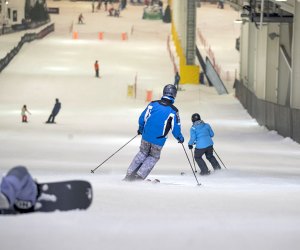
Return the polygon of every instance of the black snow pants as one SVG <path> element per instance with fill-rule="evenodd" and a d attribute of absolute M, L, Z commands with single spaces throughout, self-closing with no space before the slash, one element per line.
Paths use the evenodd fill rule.
<path fill-rule="evenodd" d="M 210 147 L 199 149 L 195 148 L 195 159 L 201 171 L 201 173 L 206 173 L 209 171 L 207 166 L 205 162 L 202 157 L 205 153 L 205 155 L 207 159 L 211 164 L 215 171 L 216 170 L 221 169 L 221 168 L 218 162 L 214 156 L 213 153 L 213 146 L 208 146 Z"/>

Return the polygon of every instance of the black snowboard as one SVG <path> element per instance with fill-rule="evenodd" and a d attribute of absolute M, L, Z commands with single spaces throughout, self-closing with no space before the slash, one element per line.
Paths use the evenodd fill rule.
<path fill-rule="evenodd" d="M 91 205 L 93 196 L 91 183 L 81 180 L 72 180 L 68 181 L 43 183 L 38 183 L 40 194 L 35 206 L 34 210 L 28 212 L 43 212 L 62 211 L 66 211 L 78 209 L 87 209 Z M 22 213 L 21 211 L 13 210 L 1 210 L 1 214 L 13 214 Z"/>

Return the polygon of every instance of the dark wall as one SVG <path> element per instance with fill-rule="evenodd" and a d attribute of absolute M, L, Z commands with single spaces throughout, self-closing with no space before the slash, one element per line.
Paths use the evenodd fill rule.
<path fill-rule="evenodd" d="M 266 127 L 270 130 L 275 130 L 281 135 L 285 137 L 289 137 L 296 141 L 296 142 L 300 143 L 300 110 L 291 108 L 273 103 L 258 99 L 252 92 L 243 85 L 240 81 L 236 80 L 235 83 L 236 96 L 244 107 L 252 117 L 256 119 L 259 124 Z"/>

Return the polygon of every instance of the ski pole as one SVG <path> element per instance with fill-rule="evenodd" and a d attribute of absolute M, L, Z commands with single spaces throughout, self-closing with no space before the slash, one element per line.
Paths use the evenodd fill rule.
<path fill-rule="evenodd" d="M 219 156 L 215 150 L 214 148 L 213 150 L 215 154 L 216 154 L 218 158 L 221 162 L 225 169 L 227 169 L 227 168 Z"/>
<path fill-rule="evenodd" d="M 185 153 L 190 166 L 192 170 L 194 176 L 196 180 L 198 186 L 200 186 L 201 185 L 198 180 L 196 176 L 191 163 L 185 148 L 183 144 L 184 143 L 181 143 Z"/>
<path fill-rule="evenodd" d="M 191 151 L 193 162 L 194 168 L 194 172 L 197 173 L 195 162 L 194 154 L 193 153 L 192 148 Z"/>
<path fill-rule="evenodd" d="M 138 136 L 138 134 L 136 135 L 126 143 L 124 145 L 111 155 L 98 166 L 94 169 L 92 171 L 91 169 L 91 173 L 93 173 L 102 165 L 112 157 L 123 148 L 128 144 L 134 139 Z"/>

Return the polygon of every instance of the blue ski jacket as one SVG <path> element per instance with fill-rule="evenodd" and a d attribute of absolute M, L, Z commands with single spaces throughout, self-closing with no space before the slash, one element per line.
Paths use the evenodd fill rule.
<path fill-rule="evenodd" d="M 54 106 L 52 111 L 52 115 L 56 116 L 59 112 L 61 108 L 61 103 L 58 101 L 57 101 Z"/>
<path fill-rule="evenodd" d="M 212 138 L 214 135 L 214 133 L 209 124 L 205 123 L 202 121 L 197 121 L 193 123 L 193 125 L 190 130 L 190 139 L 188 143 L 188 145 L 194 145 L 195 143 L 195 147 L 198 149 L 206 148 L 213 145 L 213 141 Z"/>
<path fill-rule="evenodd" d="M 174 99 L 166 96 L 164 96 L 159 100 L 151 102 L 141 114 L 139 118 L 139 130 L 142 134 L 142 139 L 146 141 L 156 145 L 163 146 L 167 138 L 168 132 L 171 130 L 174 137 L 179 141 L 184 141 L 184 138 L 181 132 L 181 127 L 179 114 L 177 108 L 173 105 Z"/>

